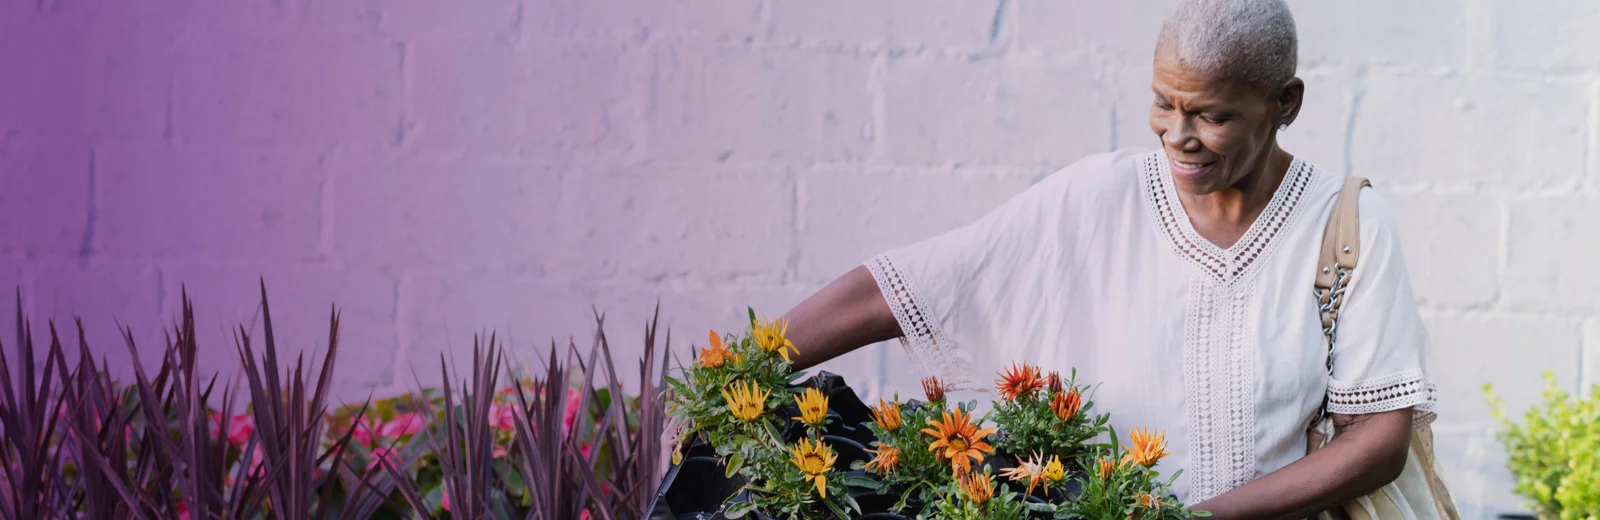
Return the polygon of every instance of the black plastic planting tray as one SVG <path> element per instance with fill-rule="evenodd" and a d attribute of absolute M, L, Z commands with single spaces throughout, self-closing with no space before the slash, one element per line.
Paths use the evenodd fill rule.
<path fill-rule="evenodd" d="M 672 520 L 681 519 L 722 520 L 727 518 L 721 514 L 723 504 L 744 485 L 741 477 L 728 478 L 712 447 L 695 435 L 692 443 L 685 447 L 681 463 L 669 467 L 655 497 L 651 508 L 643 520 Z M 839 454 L 835 466 L 847 476 L 869 477 L 864 471 L 848 469 L 854 461 L 868 461 L 871 457 L 867 451 L 877 439 L 866 425 L 872 421 L 871 410 L 837 374 L 822 372 L 793 385 L 798 388 L 817 388 L 829 397 L 829 413 L 833 418 L 822 438 Z M 889 511 L 899 499 L 899 494 L 879 495 L 870 490 L 851 488 L 850 494 L 862 508 L 861 520 L 909 520 L 917 515 L 923 505 L 913 497 L 905 510 L 895 513 Z M 796 442 L 803 434 L 799 423 L 791 420 L 783 430 L 787 442 Z M 1003 456 L 989 456 L 984 462 L 998 470 L 1014 466 Z M 792 417 L 800 414 L 792 403 L 778 411 L 780 417 Z M 770 518 L 753 511 L 749 516 L 761 520 Z"/>

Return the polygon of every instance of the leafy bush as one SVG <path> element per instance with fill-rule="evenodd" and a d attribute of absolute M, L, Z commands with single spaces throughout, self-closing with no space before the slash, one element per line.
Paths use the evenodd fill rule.
<path fill-rule="evenodd" d="M 1496 436 L 1506 448 L 1509 456 L 1508 466 L 1516 478 L 1515 491 L 1530 502 L 1528 506 L 1545 519 L 1582 520 L 1600 517 L 1600 385 L 1592 387 L 1588 399 L 1574 398 L 1558 387 L 1553 374 L 1546 373 L 1542 404 L 1531 407 L 1523 417 L 1523 424 L 1517 424 L 1509 419 L 1500 398 L 1494 394 L 1492 385 L 1484 385 L 1485 396 L 1502 427 Z"/>

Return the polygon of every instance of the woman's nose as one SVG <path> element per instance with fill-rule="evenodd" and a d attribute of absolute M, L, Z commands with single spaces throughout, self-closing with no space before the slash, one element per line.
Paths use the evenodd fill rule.
<path fill-rule="evenodd" d="M 1186 118 L 1175 117 L 1170 119 L 1162 138 L 1168 148 L 1185 151 L 1196 151 L 1201 147 L 1193 127 Z"/>

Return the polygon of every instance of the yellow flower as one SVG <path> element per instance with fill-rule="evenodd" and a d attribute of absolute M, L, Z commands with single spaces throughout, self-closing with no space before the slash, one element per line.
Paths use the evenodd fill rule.
<path fill-rule="evenodd" d="M 731 396 L 728 388 L 723 389 L 722 393 L 732 414 L 737 418 L 744 421 L 753 421 L 764 411 L 766 398 L 770 395 L 770 391 L 761 391 L 754 382 L 749 382 L 747 386 L 735 382 L 731 387 L 732 391 Z"/>
<path fill-rule="evenodd" d="M 874 453 L 874 458 L 865 465 L 865 470 L 882 475 L 887 475 L 895 470 L 898 466 L 900 453 L 898 449 L 890 445 L 883 444 L 876 450 L 866 450 L 870 453 Z"/>
<path fill-rule="evenodd" d="M 1161 459 L 1171 454 L 1170 452 L 1165 452 L 1166 441 L 1162 432 L 1148 432 L 1142 429 L 1135 429 L 1129 434 L 1134 446 L 1125 446 L 1128 451 L 1124 458 L 1124 462 L 1136 463 L 1148 467 L 1153 467 Z"/>
<path fill-rule="evenodd" d="M 953 415 L 949 410 L 942 413 L 942 421 L 929 420 L 928 424 L 936 428 L 926 428 L 920 431 L 937 439 L 929 445 L 929 451 L 934 451 L 939 459 L 951 461 L 953 469 L 962 472 L 970 470 L 970 463 L 982 461 L 982 453 L 994 454 L 994 450 L 990 445 L 983 441 L 984 437 L 995 432 L 994 428 L 979 429 L 976 425 L 969 422 L 970 416 L 957 408 Z"/>
<path fill-rule="evenodd" d="M 812 442 L 802 438 L 797 445 L 790 448 L 791 457 L 790 461 L 805 473 L 805 481 L 814 481 L 820 497 L 826 499 L 826 475 L 832 468 L 837 458 L 836 453 L 820 440 Z"/>
<path fill-rule="evenodd" d="M 1064 467 L 1058 456 L 1053 455 L 1049 463 L 1044 465 L 1043 474 L 1044 480 L 1049 484 L 1053 484 L 1062 481 L 1065 476 L 1065 472 Z"/>
<path fill-rule="evenodd" d="M 725 349 L 720 337 L 712 330 L 709 334 L 709 341 L 710 347 L 701 350 L 701 354 L 700 361 L 703 366 L 713 368 L 722 366 L 727 360 L 729 356 L 729 352 Z"/>
<path fill-rule="evenodd" d="M 925 395 L 930 403 L 940 402 L 944 400 L 944 387 L 941 381 L 936 377 L 930 377 L 920 380 L 925 391 Z"/>
<path fill-rule="evenodd" d="M 997 391 L 1008 401 L 1023 397 L 1031 396 L 1035 391 L 1044 386 L 1044 382 L 1040 377 L 1038 369 L 1023 362 L 1020 370 L 1014 362 L 1009 371 L 1001 374 L 1002 378 L 996 385 Z"/>
<path fill-rule="evenodd" d="M 1054 394 L 1051 399 L 1051 409 L 1058 418 L 1067 423 L 1077 416 L 1081 406 L 1081 394 L 1075 390 L 1067 392 Z"/>
<path fill-rule="evenodd" d="M 758 322 L 752 325 L 752 334 L 756 343 L 764 351 L 778 353 L 786 362 L 791 362 L 790 351 L 798 353 L 798 351 L 790 340 L 786 337 L 787 321 L 781 317 L 767 322 Z"/>
<path fill-rule="evenodd" d="M 959 471 L 957 475 L 958 484 L 972 502 L 978 505 L 984 505 L 993 495 L 993 485 L 989 474 L 987 470 L 981 474 L 974 472 L 968 473 Z"/>
<path fill-rule="evenodd" d="M 901 417 L 899 403 L 895 402 L 886 402 L 880 398 L 879 406 L 871 408 L 874 420 L 878 425 L 888 432 L 893 432 L 897 431 L 901 424 Z"/>
<path fill-rule="evenodd" d="M 1159 498 L 1149 493 L 1142 493 L 1137 496 L 1137 506 L 1146 509 L 1159 509 L 1162 504 Z"/>
<path fill-rule="evenodd" d="M 815 388 L 807 388 L 799 395 L 793 396 L 801 413 L 801 417 L 793 417 L 813 427 L 822 425 L 827 416 L 828 398 Z"/>
<path fill-rule="evenodd" d="M 1115 466 L 1109 458 L 1101 458 L 1099 461 L 1099 469 L 1098 476 L 1103 480 L 1108 480 L 1110 479 L 1115 468 Z"/>

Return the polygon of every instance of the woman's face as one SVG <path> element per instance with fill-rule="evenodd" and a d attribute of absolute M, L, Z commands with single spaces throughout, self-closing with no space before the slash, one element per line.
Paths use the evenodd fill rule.
<path fill-rule="evenodd" d="M 1297 79 L 1276 92 L 1244 82 L 1202 73 L 1163 56 L 1155 61 L 1153 88 L 1154 98 L 1150 113 L 1151 128 L 1162 141 L 1176 187 L 1191 194 L 1206 194 L 1237 185 L 1241 180 L 1261 171 L 1275 148 L 1276 127 L 1293 119 L 1304 88 Z"/>

